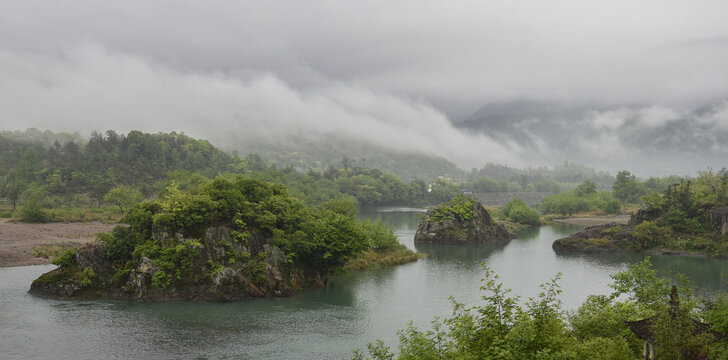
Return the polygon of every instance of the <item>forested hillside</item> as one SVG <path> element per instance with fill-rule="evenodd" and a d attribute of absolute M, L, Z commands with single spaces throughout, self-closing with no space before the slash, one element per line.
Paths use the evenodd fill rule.
<path fill-rule="evenodd" d="M 495 193 L 539 192 L 548 195 L 568 191 L 565 195 L 547 199 L 541 210 L 545 213 L 573 214 L 598 209 L 615 213 L 619 208 L 608 193 L 600 193 L 599 199 L 586 201 L 595 205 L 583 206 L 584 200 L 574 201 L 575 189 L 585 181 L 593 185 L 595 190 L 614 190 L 613 196 L 626 203 L 635 203 L 651 190 L 663 191 L 668 185 L 680 181 L 678 177 L 654 178 L 641 182 L 628 172 L 620 172 L 616 181 L 608 174 L 576 164 L 565 163 L 552 169 L 545 167 L 519 169 L 490 163 L 479 169 L 472 169 L 469 173 L 439 162 L 428 163 L 427 157 L 398 156 L 382 167 L 388 168 L 402 161 L 412 166 L 430 170 L 431 178 L 413 178 L 407 182 L 395 174 L 368 165 L 381 154 L 375 151 L 367 158 L 336 157 L 337 152 L 333 149 L 327 166 L 321 163 L 309 166 L 304 163 L 290 163 L 285 156 L 273 164 L 257 153 L 241 156 L 221 150 L 208 141 L 196 139 L 180 133 L 143 133 L 135 130 L 123 135 L 110 130 L 103 134 L 94 131 L 87 141 L 79 135 L 30 130 L 0 133 L 0 208 L 6 216 L 11 216 L 15 209 L 31 200 L 34 206 L 49 209 L 109 206 L 117 207 L 121 212 L 142 199 L 157 196 L 162 189 L 174 183 L 184 190 L 192 191 L 211 179 L 221 176 L 229 178 L 239 174 L 251 179 L 284 184 L 290 194 L 308 205 L 315 205 L 339 197 L 349 197 L 362 206 L 393 205 L 429 205 L 447 201 L 460 192 Z"/>
<path fill-rule="evenodd" d="M 3 132 L 0 136 L 0 189 L 6 208 L 12 211 L 29 201 L 42 208 L 74 207 L 115 205 L 122 211 L 135 203 L 128 198 L 155 197 L 164 188 L 174 183 L 184 190 L 194 190 L 203 184 L 219 176 L 231 178 L 238 174 L 248 178 L 287 185 L 292 195 L 309 205 L 315 205 L 339 197 L 350 197 L 363 206 L 391 204 L 421 204 L 441 202 L 450 199 L 461 187 L 446 178 L 432 181 L 414 180 L 409 185 L 395 175 L 375 169 L 358 166 L 351 160 L 343 159 L 338 166 L 330 165 L 322 171 L 311 169 L 304 173 L 292 166 L 280 167 L 266 162 L 255 153 L 244 157 L 222 151 L 209 142 L 173 132 L 152 134 L 133 131 L 126 135 L 111 131 L 101 134 L 96 132 L 86 141 L 76 135 L 56 134 L 32 129 L 24 132 Z"/>
<path fill-rule="evenodd" d="M 226 171 L 234 170 L 235 158 L 218 149 L 207 141 L 194 139 L 183 134 L 172 133 L 146 134 L 135 130 L 126 135 L 120 135 L 110 129 L 104 136 L 95 132 L 86 143 L 82 143 L 76 138 L 69 138 L 63 144 L 58 137 L 50 137 L 51 143 L 25 136 L 21 133 L 4 133 L 0 135 L 0 175 L 3 179 L 3 195 L 14 204 L 29 188 L 35 188 L 49 195 L 89 194 L 92 198 L 99 199 L 116 185 L 132 185 L 138 188 L 147 196 L 157 190 L 156 183 L 170 172 L 176 170 L 194 171 L 209 177 L 213 177 Z"/>

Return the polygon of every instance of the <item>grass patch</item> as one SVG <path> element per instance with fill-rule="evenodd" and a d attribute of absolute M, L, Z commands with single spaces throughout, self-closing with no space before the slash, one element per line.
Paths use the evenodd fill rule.
<path fill-rule="evenodd" d="M 61 208 L 49 209 L 47 210 L 53 221 L 66 222 L 107 221 L 114 222 L 119 220 L 122 216 L 117 209 L 110 207 L 65 207 Z"/>
<path fill-rule="evenodd" d="M 504 225 L 507 231 L 511 234 L 518 234 L 518 232 L 526 228 L 532 227 L 533 226 L 510 221 L 506 221 L 505 220 Z"/>
<path fill-rule="evenodd" d="M 45 217 L 42 221 L 31 221 L 22 218 L 21 210 L 14 213 L 9 210 L 4 210 L 0 209 L 0 218 L 7 218 L 20 217 L 20 221 L 29 222 L 79 222 L 98 221 L 106 223 L 117 223 L 122 217 L 117 209 L 109 207 L 61 207 L 57 208 L 43 208 L 42 211 Z"/>
<path fill-rule="evenodd" d="M 384 252 L 373 250 L 366 250 L 356 257 L 351 259 L 344 265 L 344 269 L 348 271 L 355 270 L 360 270 L 373 269 L 403 264 L 416 261 L 420 258 L 419 254 L 411 251 L 401 244 L 399 246 Z"/>
<path fill-rule="evenodd" d="M 53 258 L 57 257 L 67 249 L 75 249 L 79 248 L 82 244 L 74 243 L 63 243 L 61 244 L 45 244 L 34 248 L 32 254 L 33 256 L 46 259 Z"/>
<path fill-rule="evenodd" d="M 591 238 L 585 241 L 589 245 L 600 247 L 604 247 L 608 246 L 612 243 L 611 242 L 608 238 L 605 237 L 601 238 Z"/>

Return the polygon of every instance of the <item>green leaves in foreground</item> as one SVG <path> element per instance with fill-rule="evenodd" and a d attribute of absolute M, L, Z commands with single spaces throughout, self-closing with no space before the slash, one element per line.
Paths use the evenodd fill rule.
<path fill-rule="evenodd" d="M 558 284 L 561 274 L 541 285 L 541 293 L 520 306 L 519 297 L 510 295 L 511 290 L 503 287 L 494 271 L 483 264 L 484 274 L 481 287 L 483 303 L 472 307 L 453 301 L 453 316 L 443 320 L 436 318 L 430 330 L 420 330 L 411 323 L 399 333 L 398 353 L 394 353 L 381 340 L 367 346 L 368 354 L 358 350 L 354 352 L 354 359 L 397 359 L 401 360 L 428 359 L 526 359 L 575 359 L 629 360 L 639 358 L 642 352 L 642 342 L 628 329 L 623 320 L 637 320 L 654 316 L 653 334 L 663 346 L 657 346 L 659 359 L 686 359 L 685 354 L 705 355 L 709 358 L 723 358 L 728 353 L 725 342 L 712 343 L 712 337 L 707 333 L 695 332 L 694 318 L 702 318 L 718 323 L 717 329 L 728 328 L 728 302 L 723 298 L 713 301 L 705 301 L 706 305 L 700 309 L 687 286 L 682 286 L 679 312 L 669 310 L 669 279 L 658 277 L 648 258 L 614 275 L 612 287 L 615 291 L 611 296 L 591 295 L 576 311 L 565 313 L 558 298 L 561 290 Z"/>
<path fill-rule="evenodd" d="M 399 331 L 400 341 L 398 359 L 550 359 L 575 358 L 568 348 L 571 339 L 568 337 L 566 324 L 557 297 L 561 290 L 558 284 L 559 273 L 550 281 L 541 285 L 542 290 L 539 295 L 531 299 L 525 304 L 525 308 L 518 305 L 518 297 L 509 296 L 511 289 L 505 289 L 496 274 L 484 264 L 484 276 L 481 289 L 484 293 L 482 297 L 485 303 L 479 306 L 469 307 L 452 299 L 453 305 L 453 316 L 444 320 L 434 319 L 431 330 L 423 331 L 411 324 L 404 330 Z M 372 359 L 393 359 L 394 355 L 381 343 L 368 346 L 369 354 Z M 363 353 L 355 351 L 355 359 L 366 359 Z"/>

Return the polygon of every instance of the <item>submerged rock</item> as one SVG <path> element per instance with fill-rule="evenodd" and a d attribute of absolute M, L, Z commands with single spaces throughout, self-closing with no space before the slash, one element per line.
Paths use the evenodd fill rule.
<path fill-rule="evenodd" d="M 425 218 L 419 225 L 414 238 L 415 242 L 459 244 L 501 241 L 507 241 L 517 236 L 508 232 L 503 223 L 495 223 L 485 207 L 479 202 L 463 197 L 457 197 L 451 201 L 428 211 Z"/>

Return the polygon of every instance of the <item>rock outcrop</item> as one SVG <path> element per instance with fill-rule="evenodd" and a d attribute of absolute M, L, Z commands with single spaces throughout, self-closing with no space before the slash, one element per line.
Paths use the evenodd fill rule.
<path fill-rule="evenodd" d="M 415 242 L 451 244 L 459 244 L 501 241 L 507 241 L 516 237 L 514 234 L 509 233 L 502 223 L 494 223 L 490 215 L 479 201 L 467 200 L 465 211 L 469 211 L 466 216 L 458 215 L 458 211 L 447 210 L 447 207 L 453 205 L 444 204 L 434 209 L 429 210 L 425 219 L 419 225 L 414 238 Z M 437 213 L 446 214 L 438 217 Z"/>
<path fill-rule="evenodd" d="M 167 274 L 144 255 L 134 264 L 128 264 L 123 268 L 113 267 L 104 250 L 105 245 L 101 242 L 88 245 L 77 250 L 75 256 L 75 265 L 59 267 L 41 276 L 32 283 L 29 293 L 41 297 L 74 299 L 97 298 L 129 299 L 143 301 L 189 300 L 194 301 L 232 301 L 271 296 L 290 296 L 303 285 L 300 270 L 289 268 L 285 253 L 270 244 L 265 237 L 253 234 L 244 241 L 235 240 L 231 228 L 222 226 L 208 228 L 202 239 L 191 241 L 178 234 L 169 234 L 155 230 L 154 239 L 165 246 L 183 246 L 180 252 L 185 254 L 178 267 L 188 269 L 177 274 Z M 309 283 L 321 283 L 317 274 L 306 274 Z M 231 257 L 248 260 L 235 262 L 228 261 Z"/>
<path fill-rule="evenodd" d="M 604 224 L 586 227 L 586 228 L 567 237 L 555 240 L 552 245 L 553 249 L 558 252 L 574 252 L 593 253 L 622 252 L 625 248 L 625 244 L 631 243 L 631 237 L 629 231 L 632 228 L 616 223 Z M 609 237 L 607 237 L 605 232 L 609 232 Z"/>

